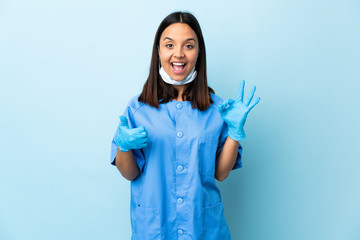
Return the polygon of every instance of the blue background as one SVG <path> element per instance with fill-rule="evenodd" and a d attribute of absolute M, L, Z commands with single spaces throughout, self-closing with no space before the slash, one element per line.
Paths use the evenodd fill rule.
<path fill-rule="evenodd" d="M 212 2 L 206 1 L 89 1 L 1 0 L 0 8 L 0 240 L 87 239 L 130 239 L 131 230 L 129 213 L 130 185 L 109 162 L 110 143 L 120 115 L 129 99 L 141 90 L 148 72 L 154 35 L 159 24 L 166 15 L 175 10 L 190 10 L 199 20 L 206 40 L 209 83 L 222 98 L 235 98 L 240 80 L 246 79 L 246 96 L 252 84 L 257 86 L 256 96 L 263 98 L 249 115 L 245 130 L 248 136 L 243 142 L 243 168 L 232 172 L 224 182 L 217 182 L 222 194 L 226 217 L 233 239 L 260 240 L 319 240 L 360 240 L 360 164 L 359 160 L 360 112 L 360 2 L 356 0 L 320 1 L 303 0 L 289 1 L 270 1 L 252 0 Z"/>

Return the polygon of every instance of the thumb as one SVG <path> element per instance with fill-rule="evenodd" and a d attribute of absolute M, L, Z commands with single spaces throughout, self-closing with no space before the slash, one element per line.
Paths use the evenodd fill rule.
<path fill-rule="evenodd" d="M 126 127 L 130 127 L 128 125 L 128 121 L 126 117 L 122 115 L 118 118 L 120 118 L 120 126 Z"/>
<path fill-rule="evenodd" d="M 218 105 L 218 111 L 221 112 L 225 110 L 228 106 L 229 105 L 230 105 L 235 101 L 231 99 L 226 99 L 226 100 L 222 102 L 222 103 Z"/>

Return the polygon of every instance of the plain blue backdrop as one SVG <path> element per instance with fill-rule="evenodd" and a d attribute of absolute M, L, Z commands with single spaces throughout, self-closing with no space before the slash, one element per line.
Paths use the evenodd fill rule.
<path fill-rule="evenodd" d="M 148 72 L 154 35 L 161 20 L 174 10 L 189 10 L 197 17 L 202 27 L 207 49 L 209 83 L 222 98 L 235 98 L 240 80 L 246 79 L 246 96 L 253 84 L 262 100 L 250 113 L 245 126 L 247 137 L 243 142 L 243 168 L 232 172 L 224 182 L 217 182 L 222 194 L 226 217 L 234 240 L 360 240 L 360 163 L 359 159 L 360 135 L 360 4 L 359 0 L 315 1 L 305 0 L 287 1 L 283 0 L 197 1 L 125 1 L 105 0 L 101 1 L 69 0 L 46 1 L 2 0 L 0 4 L 0 240 L 115 239 L 130 239 L 131 230 L 129 213 L 130 183 L 109 163 L 110 143 L 118 122 L 118 118 L 130 98 L 141 90 Z"/>

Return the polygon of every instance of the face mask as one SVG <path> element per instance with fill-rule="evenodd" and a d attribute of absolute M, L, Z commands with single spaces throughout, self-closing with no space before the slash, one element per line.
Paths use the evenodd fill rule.
<path fill-rule="evenodd" d="M 160 67 L 159 72 L 163 81 L 169 84 L 174 85 L 184 85 L 191 82 L 195 79 L 197 75 L 197 71 L 195 71 L 195 66 L 192 70 L 187 76 L 184 80 L 180 81 L 173 80 L 166 72 L 163 68 L 164 67 Z"/>

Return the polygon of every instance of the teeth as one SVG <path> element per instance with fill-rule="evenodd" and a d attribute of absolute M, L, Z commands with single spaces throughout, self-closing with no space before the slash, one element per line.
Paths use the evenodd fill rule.
<path fill-rule="evenodd" d="M 173 63 L 173 65 L 176 65 L 181 66 L 186 64 L 184 63 Z"/>

